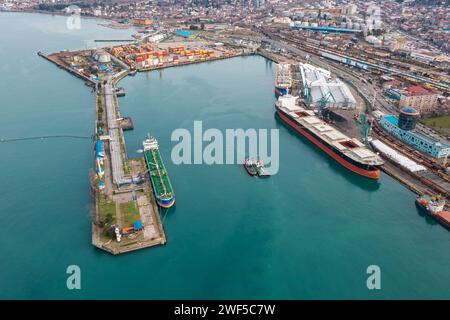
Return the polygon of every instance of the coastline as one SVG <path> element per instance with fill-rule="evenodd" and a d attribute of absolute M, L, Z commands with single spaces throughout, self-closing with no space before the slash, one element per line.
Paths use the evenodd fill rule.
<path fill-rule="evenodd" d="M 70 17 L 71 15 L 60 11 L 56 11 L 36 10 L 8 10 L 0 11 L 0 13 L 14 13 L 35 14 L 39 14 L 44 15 L 51 16 Z M 97 20 L 99 22 L 103 22 L 107 23 L 116 22 L 116 18 L 110 17 L 101 17 L 90 15 L 80 14 L 81 19 Z M 107 25 L 108 24 L 96 23 L 101 27 L 116 30 L 123 30 L 136 29 L 136 26 L 130 25 L 126 28 L 114 28 Z"/>

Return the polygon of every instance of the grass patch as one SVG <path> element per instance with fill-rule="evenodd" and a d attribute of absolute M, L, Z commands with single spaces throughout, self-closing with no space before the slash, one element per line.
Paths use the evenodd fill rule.
<path fill-rule="evenodd" d="M 128 227 L 132 226 L 135 221 L 140 220 L 140 216 L 138 208 L 135 205 L 134 201 L 130 201 L 130 202 L 120 204 L 120 210 L 122 215 L 123 221 L 123 225 L 124 227 Z"/>
<path fill-rule="evenodd" d="M 450 129 L 450 115 L 445 115 L 447 116 L 434 117 L 423 119 L 423 122 L 428 125 L 436 128 L 449 129 Z"/>
<path fill-rule="evenodd" d="M 104 195 L 100 195 L 99 198 L 99 216 L 100 220 L 104 222 L 106 227 L 107 226 L 112 225 L 116 223 L 116 204 L 112 201 L 108 201 L 107 197 Z"/>
<path fill-rule="evenodd" d="M 445 134 L 449 134 L 450 132 L 450 115 L 446 115 L 444 116 L 434 117 L 422 119 L 422 121 L 424 124 L 433 128 L 441 133 Z"/>
<path fill-rule="evenodd" d="M 130 175 L 131 173 L 131 167 L 129 161 L 130 160 L 126 160 L 125 159 L 123 168 L 124 170 L 124 174 L 126 175 Z"/>

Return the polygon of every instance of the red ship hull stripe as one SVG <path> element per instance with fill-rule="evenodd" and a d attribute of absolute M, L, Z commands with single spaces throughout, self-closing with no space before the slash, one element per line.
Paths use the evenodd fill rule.
<path fill-rule="evenodd" d="M 283 114 L 277 110 L 278 115 L 294 129 L 304 136 L 322 150 L 342 165 L 353 172 L 366 177 L 373 179 L 379 179 L 380 175 L 380 169 L 369 171 L 370 170 L 365 170 L 354 165 L 350 163 L 341 157 L 324 145 L 317 139 L 303 129 L 299 128 L 290 120 Z"/>

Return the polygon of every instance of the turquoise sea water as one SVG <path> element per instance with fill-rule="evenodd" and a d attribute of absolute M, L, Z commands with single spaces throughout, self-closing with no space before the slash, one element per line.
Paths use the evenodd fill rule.
<path fill-rule="evenodd" d="M 260 57 L 246 57 L 169 69 L 128 77 L 120 83 L 126 88 L 127 96 L 119 99 L 122 115 L 132 116 L 136 130 L 125 133 L 130 157 L 139 156 L 136 152 L 147 132 L 157 136 L 176 194 L 177 202 L 164 219 L 168 245 L 115 257 L 93 248 L 90 243 L 88 171 L 92 163 L 92 144 L 90 140 L 60 139 L 0 143 L 0 251 L 0 298 L 42 299 L 113 298 L 284 298 L 288 299 L 339 298 L 450 298 L 450 273 L 447 267 L 450 260 L 450 234 L 440 226 L 420 215 L 414 205 L 414 194 L 384 174 L 378 183 L 353 175 L 288 129 L 274 117 L 273 65 Z M 92 135 L 94 115 L 94 96 L 83 82 L 37 56 L 36 51 L 52 52 L 64 49 L 84 48 L 88 39 L 128 37 L 132 31 L 112 30 L 98 26 L 96 20 L 83 20 L 81 30 L 65 30 L 65 18 L 43 15 L 0 13 L 0 31 L 0 97 L 0 139 L 57 134 Z M 250 178 L 241 166 L 174 165 L 170 160 L 170 135 L 175 128 L 193 129 L 193 120 L 202 120 L 204 128 L 278 128 L 280 132 L 280 169 L 278 174 L 266 180 Z M 79 265 L 82 273 L 80 292 L 66 289 L 66 267 L 74 264 Z M 371 291 L 366 288 L 366 267 L 373 264 L 380 265 L 382 290 Z"/>

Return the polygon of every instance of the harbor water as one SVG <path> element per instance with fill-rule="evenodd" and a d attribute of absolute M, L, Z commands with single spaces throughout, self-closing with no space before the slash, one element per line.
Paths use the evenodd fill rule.
<path fill-rule="evenodd" d="M 447 267 L 450 260 L 450 232 L 419 213 L 414 204 L 415 194 L 384 173 L 378 183 L 355 175 L 339 165 L 303 138 L 294 133 L 275 117 L 273 89 L 274 65 L 262 57 L 250 56 L 138 74 L 121 81 L 127 95 L 119 100 L 122 116 L 132 116 L 135 130 L 125 133 L 129 157 L 138 157 L 142 141 L 149 133 L 156 136 L 176 194 L 176 206 L 162 212 L 167 240 L 166 245 L 115 257 L 91 246 L 91 201 L 87 174 L 92 166 L 93 143 L 90 139 L 94 126 L 94 93 L 78 79 L 36 55 L 36 51 L 51 52 L 92 47 L 92 39 L 129 38 L 133 30 L 113 30 L 98 25 L 99 21 L 83 18 L 80 30 L 66 29 L 66 17 L 34 14 L 0 13 L 0 29 L 10 31 L 0 33 L 1 104 L 0 139 L 57 135 L 74 135 L 80 138 L 53 138 L 0 143 L 0 249 L 0 298 L 39 299 L 120 299 L 193 299 L 197 298 L 218 299 L 313 299 L 450 298 L 450 274 Z M 250 178 L 242 165 L 175 165 L 171 160 L 171 133 L 179 127 L 192 131 L 195 120 L 203 121 L 203 128 L 232 129 L 280 129 L 280 171 L 268 179 Z M 81 270 L 81 290 L 68 290 L 66 268 L 77 264 Z M 381 271 L 381 290 L 368 290 L 366 282 L 369 265 L 378 265 Z"/>

